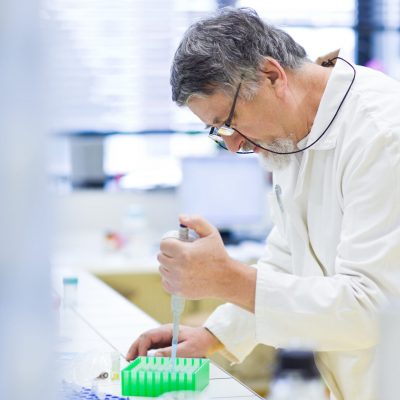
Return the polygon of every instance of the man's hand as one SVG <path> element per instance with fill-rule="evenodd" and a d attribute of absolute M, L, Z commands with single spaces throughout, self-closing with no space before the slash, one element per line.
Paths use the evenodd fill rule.
<path fill-rule="evenodd" d="M 179 337 L 177 352 L 177 357 L 183 357 L 198 358 L 205 357 L 223 348 L 223 344 L 211 333 L 206 329 L 202 327 L 194 327 L 180 326 Z M 156 356 L 171 356 L 172 328 L 172 324 L 167 324 L 155 329 L 149 330 L 138 337 L 131 346 L 126 357 L 128 362 L 139 356 L 146 356 L 149 349 L 157 349 Z"/>
<path fill-rule="evenodd" d="M 163 286 L 168 293 L 179 295 L 189 299 L 198 299 L 208 297 L 218 297 L 218 282 L 227 271 L 230 260 L 218 230 L 201 217 L 181 217 L 180 222 L 196 232 L 200 237 L 193 242 L 183 242 L 172 238 L 168 238 L 161 241 L 158 257 L 160 264 L 160 271 Z"/>
<path fill-rule="evenodd" d="M 158 257 L 163 288 L 169 293 L 182 296 L 189 299 L 215 298 L 236 304 L 250 312 L 254 312 L 256 277 L 256 269 L 243 264 L 233 259 L 228 255 L 218 230 L 201 217 L 185 217 L 181 216 L 180 222 L 196 232 L 200 237 L 193 242 L 183 242 L 171 237 L 161 241 Z"/>

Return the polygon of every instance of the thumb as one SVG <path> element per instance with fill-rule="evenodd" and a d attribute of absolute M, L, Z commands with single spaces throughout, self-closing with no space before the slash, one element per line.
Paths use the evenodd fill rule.
<path fill-rule="evenodd" d="M 191 216 L 181 215 L 179 218 L 180 223 L 195 231 L 200 237 L 204 237 L 208 236 L 217 231 L 217 229 L 205 219 L 199 216 Z"/>

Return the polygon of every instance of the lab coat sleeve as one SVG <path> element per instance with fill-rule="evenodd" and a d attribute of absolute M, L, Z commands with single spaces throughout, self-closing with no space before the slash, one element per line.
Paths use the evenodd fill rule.
<path fill-rule="evenodd" d="M 224 344 L 225 348 L 222 353 L 226 358 L 232 362 L 241 362 L 252 350 L 258 343 L 256 336 L 256 322 L 254 314 L 232 304 L 228 303 L 218 307 L 208 319 L 204 326 L 208 329 Z M 286 243 L 274 226 L 268 237 L 264 255 L 254 267 L 270 269 L 282 273 L 287 273 L 290 267 L 290 254 Z"/>
<path fill-rule="evenodd" d="M 400 138 L 398 134 L 387 133 L 374 140 L 348 155 L 348 159 L 338 181 L 338 191 L 342 191 L 343 209 L 342 229 L 335 262 L 335 276 L 311 276 L 303 277 L 282 273 L 270 268 L 259 268 L 257 278 L 255 315 L 256 327 L 256 340 L 277 347 L 284 347 L 294 338 L 306 338 L 318 351 L 343 351 L 369 348 L 376 344 L 376 311 L 388 298 L 400 295 Z"/>

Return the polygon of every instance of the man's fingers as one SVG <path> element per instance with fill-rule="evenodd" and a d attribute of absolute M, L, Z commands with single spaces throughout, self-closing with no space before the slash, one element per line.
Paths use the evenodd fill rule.
<path fill-rule="evenodd" d="M 131 346 L 127 354 L 126 358 L 129 362 L 139 356 L 146 356 L 149 349 L 156 348 L 161 348 L 172 341 L 172 331 L 170 325 L 165 325 L 165 326 L 143 333 Z"/>
<path fill-rule="evenodd" d="M 164 265 L 161 264 L 159 267 L 159 273 L 163 276 L 167 276 L 170 272 L 168 268 Z"/>
<path fill-rule="evenodd" d="M 189 228 L 193 230 L 201 237 L 203 237 L 208 236 L 216 231 L 216 228 L 205 219 L 199 216 L 183 216 L 183 215 L 179 217 L 179 219 L 180 223 L 185 225 Z"/>
<path fill-rule="evenodd" d="M 152 341 L 150 337 L 146 335 L 143 335 L 141 338 L 140 342 L 139 340 L 138 351 L 138 356 L 145 356 L 147 355 L 147 351 L 152 347 Z"/>
<path fill-rule="evenodd" d="M 165 291 L 170 294 L 176 294 L 174 288 L 166 278 L 162 277 L 161 280 L 162 285 Z"/>
<path fill-rule="evenodd" d="M 130 347 L 126 356 L 126 360 L 129 361 L 131 361 L 137 357 L 138 340 L 136 340 Z"/>
<path fill-rule="evenodd" d="M 165 348 L 159 349 L 155 352 L 155 356 L 158 357 L 170 357 L 171 355 L 172 350 L 171 346 Z"/>
<path fill-rule="evenodd" d="M 180 252 L 183 245 L 183 243 L 176 238 L 167 238 L 160 241 L 160 249 L 163 254 L 167 257 L 173 257 Z"/>
<path fill-rule="evenodd" d="M 172 347 L 170 346 L 160 349 L 159 349 L 155 352 L 155 356 L 158 357 L 171 357 L 172 349 Z M 185 347 L 183 343 L 181 344 L 179 344 L 178 343 L 176 356 L 179 357 L 188 357 L 187 351 L 186 353 L 185 351 Z"/>
<path fill-rule="evenodd" d="M 175 265 L 176 261 L 174 261 L 174 259 L 169 257 L 164 254 L 160 252 L 157 256 L 157 259 L 160 264 L 166 267 L 172 267 Z"/>
<path fill-rule="evenodd" d="M 179 345 L 178 343 L 176 356 L 179 357 L 198 357 L 193 351 L 193 343 L 191 343 L 187 341 L 182 341 Z M 171 345 L 167 347 L 158 349 L 155 353 L 154 355 L 158 357 L 162 356 L 163 357 L 171 357 L 172 349 Z"/>
<path fill-rule="evenodd" d="M 171 323 L 155 329 L 146 332 L 139 337 L 132 345 L 127 354 L 127 361 L 130 361 L 140 355 L 147 355 L 148 350 L 155 350 L 151 352 L 156 356 L 171 357 L 172 327 Z M 220 345 L 220 342 L 211 334 L 204 330 L 204 328 L 192 328 L 181 326 L 179 334 L 179 342 L 177 348 L 177 357 L 205 357 L 211 347 L 216 348 L 216 340 Z"/>

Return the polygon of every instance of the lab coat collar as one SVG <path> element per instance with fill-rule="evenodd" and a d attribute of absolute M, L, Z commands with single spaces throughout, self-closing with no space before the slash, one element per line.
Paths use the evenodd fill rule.
<path fill-rule="evenodd" d="M 346 63 L 342 60 L 338 59 L 334 61 L 335 65 L 333 68 L 316 114 L 312 128 L 308 136 L 307 144 L 310 144 L 318 138 L 326 128 L 335 114 L 354 76 L 354 70 Z M 334 128 L 335 124 L 338 120 L 335 120 L 322 138 L 309 149 L 312 150 L 327 150 L 335 147 L 339 130 Z M 336 118 L 340 116 L 340 111 Z"/>
<path fill-rule="evenodd" d="M 336 112 L 354 76 L 354 72 L 350 66 L 341 60 L 338 59 L 333 61 L 334 65 L 325 90 L 321 99 L 313 125 L 306 142 L 302 143 L 304 147 L 317 139 L 326 128 Z M 312 153 L 310 151 L 328 150 L 335 148 L 340 129 L 335 129 L 335 124 L 340 116 L 340 110 L 329 129 L 322 138 L 309 149 L 302 153 L 302 159 L 299 167 L 298 160 L 293 157 L 289 166 L 282 170 L 277 170 L 273 172 L 275 182 L 285 182 L 285 186 L 291 187 L 293 191 L 289 190 L 293 196 L 289 202 L 293 201 L 293 207 L 297 207 L 300 197 L 303 194 L 306 175 L 310 165 L 309 161 Z M 318 59 L 316 63 L 321 63 L 325 60 L 340 56 L 339 51 L 329 54 Z M 347 106 L 344 102 L 343 107 Z"/>

